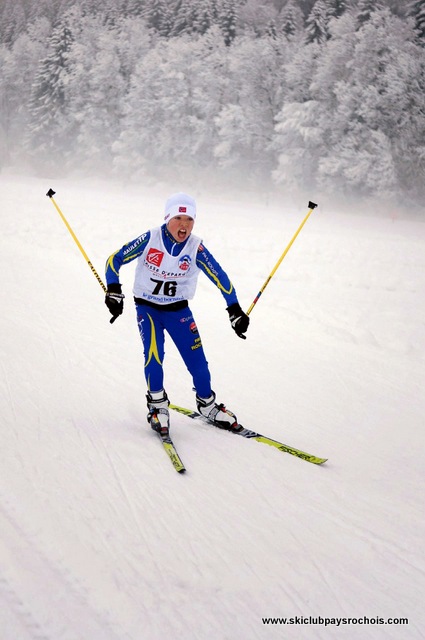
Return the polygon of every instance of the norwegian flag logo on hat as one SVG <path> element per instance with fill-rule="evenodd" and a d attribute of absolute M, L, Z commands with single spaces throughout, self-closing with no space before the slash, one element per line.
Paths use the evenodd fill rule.
<path fill-rule="evenodd" d="M 190 195 L 180 192 L 174 194 L 168 198 L 165 207 L 165 211 L 164 220 L 168 223 L 172 218 L 182 214 L 189 216 L 195 220 L 196 218 L 196 202 Z"/>

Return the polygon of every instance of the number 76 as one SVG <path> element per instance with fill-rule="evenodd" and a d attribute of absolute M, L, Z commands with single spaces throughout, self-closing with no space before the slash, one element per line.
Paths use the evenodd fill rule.
<path fill-rule="evenodd" d="M 153 295 L 159 295 L 163 287 L 163 295 L 173 297 L 176 295 L 177 283 L 176 281 L 165 281 L 159 280 L 152 278 L 149 279 L 156 284 L 152 292 Z"/>

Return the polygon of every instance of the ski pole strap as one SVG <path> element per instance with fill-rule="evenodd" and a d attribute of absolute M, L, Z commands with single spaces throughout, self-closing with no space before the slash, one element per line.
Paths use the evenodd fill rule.
<path fill-rule="evenodd" d="M 62 219 L 68 230 L 78 247 L 94 275 L 105 293 L 107 292 L 107 288 L 98 274 L 88 257 L 82 246 L 68 222 L 53 197 L 56 193 L 50 188 L 46 195 L 48 196 Z"/>
<path fill-rule="evenodd" d="M 293 237 L 289 243 L 262 287 L 249 308 L 246 313 L 249 315 L 258 301 L 267 286 L 291 247 L 297 237 L 313 211 L 318 205 L 310 201 L 308 202 L 309 210 Z"/>

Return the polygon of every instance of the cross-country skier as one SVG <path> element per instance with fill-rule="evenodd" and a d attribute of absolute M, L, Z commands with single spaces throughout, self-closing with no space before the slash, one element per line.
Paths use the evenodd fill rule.
<path fill-rule="evenodd" d="M 122 265 L 138 258 L 133 293 L 136 306 L 138 326 L 144 349 L 145 373 L 148 388 L 146 398 L 149 411 L 147 418 L 152 428 L 163 436 L 169 434 L 169 401 L 164 388 L 164 375 L 163 371 L 165 330 L 169 334 L 176 345 L 193 379 L 197 406 L 200 413 L 222 428 L 231 430 L 239 428 L 236 416 L 221 404 L 216 404 L 216 396 L 211 387 L 211 378 L 200 335 L 188 303 L 195 293 L 198 275 L 202 271 L 220 290 L 226 302 L 232 328 L 243 340 L 249 324 L 249 318 L 240 307 L 235 290 L 228 276 L 202 242 L 200 238 L 192 234 L 196 216 L 196 203 L 192 197 L 183 193 L 176 193 L 166 201 L 164 224 L 150 230 L 124 246 L 107 260 L 106 269 L 107 292 L 105 302 L 112 315 L 117 318 L 123 311 L 124 297 L 119 279 L 119 271 Z"/>

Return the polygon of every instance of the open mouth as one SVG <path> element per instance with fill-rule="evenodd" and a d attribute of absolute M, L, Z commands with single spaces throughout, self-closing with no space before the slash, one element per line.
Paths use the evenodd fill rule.
<path fill-rule="evenodd" d="M 178 232 L 178 237 L 180 240 L 184 240 L 185 239 L 187 235 L 187 231 L 184 229 L 180 229 Z"/>

